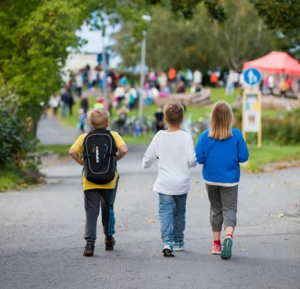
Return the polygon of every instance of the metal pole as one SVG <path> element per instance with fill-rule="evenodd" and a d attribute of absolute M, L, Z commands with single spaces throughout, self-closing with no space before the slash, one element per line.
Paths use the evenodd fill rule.
<path fill-rule="evenodd" d="M 146 33 L 144 30 L 143 35 L 142 45 L 141 56 L 141 63 L 140 82 L 140 87 L 139 106 L 139 119 L 141 126 L 143 123 L 143 102 L 144 82 L 145 64 L 146 46 Z"/>
<path fill-rule="evenodd" d="M 104 75 L 103 80 L 103 92 L 104 108 L 108 109 L 107 100 L 107 77 L 106 73 L 107 67 L 106 56 L 105 39 L 105 29 L 106 27 L 104 25 L 102 32 L 102 40 L 103 48 L 102 53 L 103 55 L 102 59 L 103 59 L 102 63 Z"/>

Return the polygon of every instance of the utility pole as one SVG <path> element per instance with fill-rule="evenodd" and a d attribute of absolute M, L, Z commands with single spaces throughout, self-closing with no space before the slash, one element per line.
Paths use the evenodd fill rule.
<path fill-rule="evenodd" d="M 104 108 L 108 109 L 108 105 L 107 88 L 107 73 L 106 75 L 107 67 L 106 53 L 105 42 L 105 32 L 106 28 L 105 24 L 103 24 L 102 33 L 102 43 L 103 47 L 102 52 L 102 63 L 104 75 L 103 78 L 103 92 Z"/>
<path fill-rule="evenodd" d="M 146 33 L 144 30 L 143 35 L 142 45 L 141 58 L 141 63 L 140 82 L 140 87 L 139 106 L 139 117 L 140 125 L 144 124 L 143 123 L 143 105 L 144 97 L 143 99 L 144 87 L 145 68 L 145 63 L 146 45 Z"/>

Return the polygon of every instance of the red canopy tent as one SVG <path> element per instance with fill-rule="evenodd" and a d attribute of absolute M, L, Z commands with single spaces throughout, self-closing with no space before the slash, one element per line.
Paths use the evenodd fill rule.
<path fill-rule="evenodd" d="M 248 62 L 244 62 L 243 67 L 244 69 L 251 68 L 256 68 L 263 72 L 283 73 L 288 74 L 300 76 L 300 65 L 297 60 L 293 58 L 288 54 L 284 52 L 278 52 L 274 51 L 260 58 Z"/>

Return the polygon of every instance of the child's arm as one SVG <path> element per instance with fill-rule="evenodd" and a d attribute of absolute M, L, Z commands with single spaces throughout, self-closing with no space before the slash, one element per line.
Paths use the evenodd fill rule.
<path fill-rule="evenodd" d="M 71 148 L 70 147 L 69 153 L 72 158 L 79 164 L 83 166 L 84 164 L 84 163 L 83 159 L 81 159 L 75 149 Z"/>
<path fill-rule="evenodd" d="M 198 140 L 196 147 L 196 153 L 197 161 L 199 164 L 203 164 L 205 160 L 205 155 L 203 147 L 203 135 L 202 133 Z"/>
<path fill-rule="evenodd" d="M 198 164 L 197 163 L 195 152 L 194 146 L 192 138 L 191 137 L 188 143 L 187 152 L 187 156 L 188 166 L 190 167 L 194 167 Z"/>
<path fill-rule="evenodd" d="M 123 158 L 127 153 L 128 151 L 128 147 L 125 145 L 121 145 L 123 146 L 119 147 L 118 152 L 116 158 L 117 156 L 117 160 L 119 160 Z"/>
<path fill-rule="evenodd" d="M 144 155 L 142 162 L 143 169 L 144 168 L 150 168 L 153 163 L 157 157 L 156 153 L 155 144 L 156 137 L 155 136 L 148 148 Z"/>
<path fill-rule="evenodd" d="M 247 146 L 244 139 L 242 135 L 241 134 L 240 142 L 239 140 L 238 147 L 238 161 L 241 163 L 243 163 L 247 161 L 249 157 L 249 154 Z"/>

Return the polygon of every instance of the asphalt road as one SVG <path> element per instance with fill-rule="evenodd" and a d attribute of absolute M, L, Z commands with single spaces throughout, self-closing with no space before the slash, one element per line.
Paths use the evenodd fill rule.
<path fill-rule="evenodd" d="M 178 253 L 175 258 L 166 258 L 162 256 L 158 215 L 158 198 L 156 193 L 151 190 L 156 177 L 156 168 L 142 170 L 140 163 L 145 147 L 131 147 L 128 156 L 118 164 L 121 177 L 115 206 L 116 218 L 116 246 L 114 252 L 105 252 L 103 243 L 104 237 L 100 223 L 94 258 L 88 258 L 81 256 L 85 243 L 83 236 L 85 221 L 80 175 L 81 169 L 71 160 L 43 170 L 48 176 L 48 184 L 19 192 L 0 193 L 0 289 L 38 289 L 125 288 L 184 288 L 189 289 L 240 288 L 300 289 L 300 216 L 299 212 L 300 184 L 300 168 L 264 174 L 249 174 L 243 173 L 239 191 L 238 222 L 234 238 L 233 257 L 228 261 L 221 260 L 219 256 L 211 255 L 212 238 L 209 220 L 209 204 L 201 174 L 201 166 L 192 170 L 192 188 L 188 197 L 187 208 L 186 250 Z"/>

